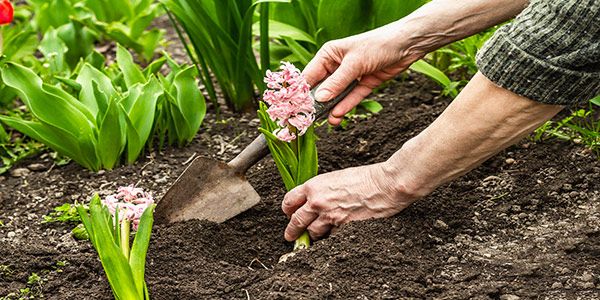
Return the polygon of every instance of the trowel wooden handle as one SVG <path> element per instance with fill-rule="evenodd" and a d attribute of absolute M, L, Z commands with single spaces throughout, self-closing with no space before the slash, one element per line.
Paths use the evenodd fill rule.
<path fill-rule="evenodd" d="M 261 134 L 245 148 L 234 158 L 227 164 L 234 169 L 236 173 L 243 174 L 252 166 L 269 154 L 268 146 L 265 138 L 263 134 Z"/>
<path fill-rule="evenodd" d="M 268 146 L 265 138 L 263 134 L 261 134 L 240 153 L 227 164 L 233 168 L 236 173 L 243 174 L 252 166 L 269 154 Z M 314 106 L 316 110 L 316 119 L 319 120 L 323 117 L 355 88 L 359 81 L 354 80 L 342 93 L 330 101 L 326 102 L 314 102 Z M 315 100 L 314 93 L 318 87 L 318 86 L 311 90 L 311 97 Z"/>

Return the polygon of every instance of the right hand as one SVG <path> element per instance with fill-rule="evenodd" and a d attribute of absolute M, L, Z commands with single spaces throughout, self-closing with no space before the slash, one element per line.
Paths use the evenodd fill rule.
<path fill-rule="evenodd" d="M 322 81 L 322 83 L 316 92 L 316 101 L 325 102 L 331 100 L 342 92 L 353 80 L 358 79 L 359 83 L 356 88 L 338 104 L 330 113 L 328 120 L 330 124 L 337 125 L 342 121 L 343 117 L 371 93 L 374 88 L 405 70 L 415 61 L 421 58 L 425 54 L 413 53 L 409 47 L 405 46 L 408 39 L 399 35 L 397 29 L 390 25 L 361 34 L 327 42 L 323 46 L 305 68 L 303 74 L 309 84 L 313 86 Z"/>

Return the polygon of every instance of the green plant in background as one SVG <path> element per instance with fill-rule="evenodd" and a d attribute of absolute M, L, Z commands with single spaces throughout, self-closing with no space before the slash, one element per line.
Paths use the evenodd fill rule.
<path fill-rule="evenodd" d="M 166 138 L 166 144 L 171 145 L 183 146 L 191 142 L 196 135 L 205 116 L 206 112 L 206 102 L 196 83 L 197 69 L 192 66 L 185 66 L 179 65 L 174 61 L 165 53 L 166 59 L 171 71 L 166 77 L 159 73 L 157 75 L 162 85 L 165 92 L 159 99 L 152 136 L 159 138 L 159 148 L 163 148 Z"/>
<path fill-rule="evenodd" d="M 67 56 L 69 65 L 74 68 L 80 58 L 87 56 L 91 51 L 95 42 L 106 38 L 117 42 L 133 50 L 148 62 L 152 57 L 165 31 L 156 28 L 148 29 L 152 22 L 161 12 L 160 7 L 152 1 L 148 0 L 131 1 L 127 0 L 27 0 L 32 7 L 34 13 L 33 20 L 34 27 L 45 36 L 49 31 L 56 30 L 59 37 L 65 44 L 68 50 Z"/>
<path fill-rule="evenodd" d="M 497 25 L 482 32 L 453 43 L 445 47 L 435 51 L 432 56 L 431 61 L 433 65 L 445 72 L 452 73 L 458 73 L 463 76 L 463 79 L 468 79 L 475 74 L 478 70 L 476 63 L 476 53 L 482 48 L 484 44 L 495 32 L 501 25 Z"/>
<path fill-rule="evenodd" d="M 144 279 L 146 256 L 152 231 L 154 203 L 151 197 L 135 188 L 131 187 L 120 188 L 118 194 L 111 196 L 101 201 L 98 195 L 94 195 L 90 202 L 89 211 L 82 206 L 77 208 L 82 221 L 92 243 L 97 252 L 116 300 L 132 300 L 136 299 L 145 300 L 151 299 Z M 135 233 L 132 245 L 130 243 L 130 232 L 132 224 Z"/>
<path fill-rule="evenodd" d="M 137 84 L 123 93 L 116 91 L 109 78 L 88 64 L 84 64 L 77 77 L 80 88 L 79 99 L 56 86 L 46 84 L 31 70 L 19 65 L 10 63 L 1 70 L 2 78 L 7 85 L 15 89 L 36 119 L 28 120 L 13 116 L 0 116 L 0 120 L 12 127 L 45 144 L 54 150 L 71 158 L 83 166 L 92 170 L 97 170 L 101 168 L 112 169 L 126 147 L 127 161 L 131 164 L 140 154 L 151 130 L 156 102 L 162 91 L 159 82 L 154 78 L 144 84 Z"/>
<path fill-rule="evenodd" d="M 77 208 L 78 204 L 65 203 L 61 205 L 54 208 L 48 215 L 44 215 L 42 223 L 64 222 L 79 223 L 82 221 L 78 213 Z"/>
<path fill-rule="evenodd" d="M 359 119 L 366 119 L 371 117 L 372 115 L 377 114 L 382 110 L 383 110 L 383 106 L 377 101 L 368 99 L 363 99 L 358 105 L 345 115 L 342 121 L 339 126 L 343 129 L 346 129 L 349 124 L 352 120 Z M 328 130 L 331 131 L 334 127 L 329 125 Z M 323 122 L 327 122 L 325 119 Z"/>
<path fill-rule="evenodd" d="M 549 121 L 544 124 L 535 131 L 533 137 L 533 141 L 540 141 L 549 138 L 557 138 L 561 140 L 572 141 L 583 144 L 597 154 L 595 155 L 600 155 L 600 122 L 598 113 L 600 105 L 600 95 L 589 101 L 589 106 L 586 110 L 582 108 L 572 111 L 570 115 L 558 121 Z"/>
<path fill-rule="evenodd" d="M 423 60 L 418 60 L 409 67 L 410 70 L 423 74 L 437 82 L 443 89 L 442 94 L 450 96 L 453 98 L 458 95 L 458 88 L 461 82 L 457 81 L 453 81 L 443 72 L 437 68 Z"/>
<path fill-rule="evenodd" d="M 14 135 L 5 131 L 1 124 L 0 127 L 0 174 L 7 172 L 12 167 L 19 162 L 38 153 L 43 149 L 43 145 L 37 142 L 18 135 Z"/>
<path fill-rule="evenodd" d="M 83 0 L 84 6 L 92 12 L 87 18 L 82 18 L 82 22 L 101 33 L 110 39 L 133 50 L 140 55 L 147 61 L 151 60 L 160 41 L 164 34 L 164 30 L 156 28 L 148 29 L 154 19 L 162 13 L 160 6 L 152 0 L 139 0 L 135 1 L 127 0 Z"/>
<path fill-rule="evenodd" d="M 264 73 L 266 69 L 282 60 L 297 62 L 304 65 L 313 57 L 320 45 L 329 40 L 365 31 L 401 18 L 428 1 L 422 0 L 398 1 L 372 0 L 366 1 L 326 0 L 273 0 L 245 1 L 162 0 L 166 7 L 176 18 L 187 34 L 195 51 L 188 51 L 192 59 L 201 70 L 200 74 L 202 82 L 206 87 L 212 102 L 216 104 L 216 92 L 211 79 L 213 75 L 225 98 L 226 103 L 235 110 L 243 110 L 254 106 L 255 86 L 261 93 L 265 88 L 262 78 L 256 74 Z M 258 51 L 261 58 L 260 69 L 253 51 L 252 33 L 259 36 Z M 254 20 L 256 5 L 261 7 L 258 20 Z M 185 38 L 180 36 L 181 40 L 185 43 Z"/>
<path fill-rule="evenodd" d="M 135 64 L 129 52 L 121 47 L 117 48 L 117 71 L 114 66 L 101 70 L 91 64 L 103 65 L 103 58 L 91 56 L 80 64 L 72 78 L 59 78 L 67 86 L 45 84 L 32 70 L 14 63 L 7 63 L 1 70 L 2 78 L 6 85 L 16 90 L 34 118 L 29 120 L 17 115 L 0 116 L 0 120 L 9 126 L 45 144 L 52 149 L 71 158 L 83 166 L 91 170 L 112 169 L 124 154 L 128 163 L 133 163 L 141 153 L 153 133 L 167 134 L 168 143 L 176 143 L 182 145 L 190 141 L 198 130 L 205 113 L 204 100 L 195 83 L 193 67 L 182 67 L 169 60 L 170 65 L 175 70 L 166 76 L 154 74 L 165 60 L 160 60 L 143 71 Z"/>
<path fill-rule="evenodd" d="M 318 171 L 318 160 L 316 144 L 317 137 L 314 131 L 315 110 L 313 106 L 313 101 L 309 94 L 310 87 L 301 76 L 299 70 L 289 63 L 284 63 L 280 72 L 267 72 L 266 82 L 270 88 L 264 92 L 263 101 L 269 104 L 269 107 L 262 101 L 258 113 L 261 124 L 259 131 L 265 136 L 269 148 L 285 186 L 288 191 L 317 175 Z M 303 249 L 310 247 L 310 239 L 308 233 L 304 232 L 296 241 L 294 249 Z M 285 92 L 280 91 L 283 87 L 287 88 Z"/>
<path fill-rule="evenodd" d="M 299 63 L 303 66 L 312 58 L 320 46 L 330 40 L 341 38 L 367 31 L 397 20 L 409 14 L 429 1 L 426 0 L 331 0 L 293 0 L 288 3 L 280 3 L 274 4 L 270 12 L 269 35 L 277 41 L 272 45 L 271 62 L 276 62 L 283 60 Z"/>
<path fill-rule="evenodd" d="M 38 40 L 35 32 L 29 23 L 30 15 L 29 11 L 22 6 L 16 6 L 13 10 L 13 18 L 10 24 L 0 25 L 0 65 L 8 61 L 18 62 L 29 61 L 27 62 L 35 61 L 33 54 L 38 44 Z M 0 108 L 9 105 L 16 96 L 12 90 L 6 87 L 0 79 Z M 9 6 L 11 2 L 6 2 Z M 6 5 L 4 2 L 2 5 Z"/>
<path fill-rule="evenodd" d="M 265 5 L 269 2 L 288 2 L 284 0 L 213 0 L 209 1 L 193 0 L 161 0 L 171 13 L 172 12 L 187 34 L 195 51 L 190 53 L 192 61 L 194 61 L 201 71 L 199 75 L 203 83 L 206 87 L 213 103 L 216 103 L 216 94 L 211 79 L 211 72 L 218 83 L 227 104 L 236 111 L 246 110 L 255 106 L 255 85 L 261 92 L 266 88 L 262 80 L 261 72 L 252 48 L 252 22 L 257 5 Z M 268 14 L 263 14 L 260 18 L 268 18 Z M 181 37 L 184 44 L 185 39 Z"/>

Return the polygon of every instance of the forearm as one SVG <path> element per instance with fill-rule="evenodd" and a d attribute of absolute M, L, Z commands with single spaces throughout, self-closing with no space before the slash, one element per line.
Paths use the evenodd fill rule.
<path fill-rule="evenodd" d="M 445 45 L 482 31 L 492 26 L 499 24 L 512 18 L 522 11 L 528 4 L 529 0 L 470 0 L 466 1 L 446 0 L 435 0 L 423 6 L 405 18 L 389 24 L 378 29 L 390 36 L 392 43 L 399 43 L 395 47 L 407 52 L 407 56 L 422 56 Z"/>
<path fill-rule="evenodd" d="M 468 172 L 496 153 L 518 141 L 561 110 L 562 106 L 542 104 L 517 95 L 494 84 L 482 75 L 477 74 L 454 101 L 448 107 L 427 129 L 409 141 L 387 161 L 391 173 L 398 177 L 398 185 L 418 197 L 429 193 L 438 186 Z"/>

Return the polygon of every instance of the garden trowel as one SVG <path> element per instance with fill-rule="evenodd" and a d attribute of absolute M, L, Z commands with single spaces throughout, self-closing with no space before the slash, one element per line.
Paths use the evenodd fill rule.
<path fill-rule="evenodd" d="M 245 211 L 258 203 L 261 198 L 246 179 L 245 174 L 248 169 L 270 153 L 264 136 L 261 134 L 235 157 L 227 163 L 201 157 L 195 158 L 179 177 L 159 202 L 156 208 L 155 215 L 156 221 L 162 223 L 168 223 L 193 219 L 201 219 L 219 223 L 227 220 Z M 359 83 L 355 80 L 338 96 L 332 100 L 324 103 L 314 101 L 317 120 L 322 118 Z M 313 100 L 316 86 L 310 93 Z"/>

